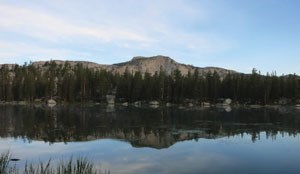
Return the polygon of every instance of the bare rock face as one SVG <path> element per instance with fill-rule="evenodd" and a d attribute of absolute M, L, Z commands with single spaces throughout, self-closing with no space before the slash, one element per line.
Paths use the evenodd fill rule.
<path fill-rule="evenodd" d="M 167 74 L 171 74 L 175 69 L 180 69 L 179 64 L 172 59 L 168 57 L 164 56 L 156 56 L 152 57 L 135 57 L 130 61 L 118 64 L 114 64 L 115 71 L 121 73 L 125 72 L 126 68 L 129 72 L 134 72 L 139 71 L 142 73 L 149 72 L 147 73 L 153 74 L 156 72 L 161 72 L 159 71 L 164 70 Z"/>
<path fill-rule="evenodd" d="M 0 64 L 0 68 L 6 67 L 8 70 L 12 70 L 17 64 Z"/>
<path fill-rule="evenodd" d="M 54 107 L 57 103 L 54 99 L 50 99 L 47 101 L 47 105 L 50 107 Z"/>
<path fill-rule="evenodd" d="M 50 99 L 46 102 L 49 104 L 56 104 L 56 101 L 54 99 Z"/>
<path fill-rule="evenodd" d="M 224 100 L 224 104 L 229 105 L 232 103 L 232 99 L 228 98 Z"/>
<path fill-rule="evenodd" d="M 83 67 L 86 67 L 92 69 L 100 69 L 104 68 L 105 69 L 109 67 L 111 65 L 104 65 L 91 62 L 85 61 L 68 61 L 56 60 L 52 60 L 52 62 L 53 62 L 57 65 L 65 65 L 63 64 L 67 63 L 72 67 L 76 66 L 79 63 L 83 65 Z M 36 61 L 31 64 L 37 67 L 42 67 L 48 62 L 50 61 Z"/>
<path fill-rule="evenodd" d="M 136 101 L 132 104 L 136 107 L 141 107 L 142 103 L 141 101 Z"/>
<path fill-rule="evenodd" d="M 106 95 L 106 97 L 107 103 L 112 105 L 115 104 L 115 95 Z"/>
<path fill-rule="evenodd" d="M 149 105 L 158 105 L 161 104 L 157 101 L 151 101 L 150 100 Z"/>
<path fill-rule="evenodd" d="M 135 57 L 131 60 L 126 62 L 110 65 L 99 64 L 91 62 L 83 61 L 70 61 L 52 60 L 55 64 L 63 66 L 67 62 L 71 67 L 75 67 L 79 62 L 84 67 L 91 69 L 98 70 L 106 70 L 115 73 L 123 74 L 127 69 L 129 73 L 134 73 L 138 71 L 143 74 L 147 72 L 153 75 L 157 72 L 163 71 L 167 74 L 170 75 L 173 71 L 178 69 L 182 75 L 187 75 L 189 71 L 190 73 L 194 73 L 196 69 L 197 69 L 200 76 L 205 76 L 208 72 L 212 73 L 217 72 L 222 79 L 229 73 L 233 74 L 238 73 L 234 71 L 221 68 L 213 67 L 204 67 L 206 68 L 195 67 L 191 65 L 182 64 L 177 62 L 169 57 L 165 56 L 157 55 L 159 56 L 147 57 L 140 57 L 142 56 Z M 42 68 L 47 68 L 46 64 L 50 61 L 39 61 L 31 63 L 33 64 L 31 65 Z M 11 70 L 15 65 L 11 64 L 7 65 Z M 5 65 L 0 65 L 1 67 Z"/>
<path fill-rule="evenodd" d="M 168 103 L 170 102 L 166 103 L 167 108 L 168 107 L 171 107 L 172 105 L 172 103 Z"/>
<path fill-rule="evenodd" d="M 210 107 L 210 103 L 208 102 L 202 102 L 202 106 L 205 107 Z"/>
<path fill-rule="evenodd" d="M 199 67 L 195 67 L 191 65 L 182 64 L 177 62 L 169 57 L 158 55 L 160 56 L 146 57 L 135 57 L 130 61 L 122 63 L 112 65 L 112 69 L 113 71 L 121 74 L 125 72 L 126 68 L 129 72 L 135 72 L 140 71 L 143 75 L 143 73 L 147 72 L 153 75 L 157 72 L 163 71 L 167 74 L 170 75 L 173 71 L 178 69 L 181 73 L 181 74 L 185 76 L 189 73 L 187 72 L 194 73 L 196 69 L 197 69 L 200 76 L 205 76 L 208 72 L 212 73 L 217 72 L 220 77 L 223 78 L 229 73 L 234 74 L 238 73 L 237 72 L 232 70 L 222 69 L 224 68 L 210 67 L 201 68 Z"/>

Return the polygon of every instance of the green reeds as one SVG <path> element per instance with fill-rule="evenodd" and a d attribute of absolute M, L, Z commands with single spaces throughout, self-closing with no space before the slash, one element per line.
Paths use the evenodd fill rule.
<path fill-rule="evenodd" d="M 100 170 L 95 167 L 93 163 L 90 162 L 87 158 L 83 158 L 81 157 L 74 160 L 71 158 L 67 161 L 60 161 L 57 165 L 53 165 L 50 159 L 46 164 L 41 162 L 37 165 L 31 164 L 26 163 L 23 170 L 21 169 L 17 169 L 15 165 L 11 166 L 11 155 L 8 151 L 7 153 L 2 153 L 0 159 L 0 174 L 53 174 L 101 174 Z M 111 173 L 106 171 L 105 173 Z"/>
<path fill-rule="evenodd" d="M 18 172 L 15 165 L 13 166 L 10 165 L 11 159 L 11 154 L 8 152 L 4 153 L 2 153 L 0 157 L 0 174 L 18 174 Z"/>

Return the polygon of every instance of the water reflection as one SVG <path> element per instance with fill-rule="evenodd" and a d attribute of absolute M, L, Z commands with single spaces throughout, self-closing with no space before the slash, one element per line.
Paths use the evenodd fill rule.
<path fill-rule="evenodd" d="M 51 143 L 60 142 L 87 141 L 99 139 L 116 139 L 129 142 L 132 146 L 137 147 L 167 148 L 180 141 L 191 140 L 198 140 L 199 138 L 214 139 L 238 135 L 243 137 L 244 135 L 249 134 L 253 142 L 260 140 L 260 132 L 265 132 L 267 138 L 275 139 L 279 134 L 284 135 L 295 136 L 299 133 L 300 127 L 300 116 L 294 112 L 282 112 L 272 109 L 248 109 L 246 108 L 234 109 L 230 112 L 210 109 L 200 110 L 188 110 L 169 108 L 164 109 L 119 107 L 108 110 L 107 106 L 84 107 L 73 106 L 48 108 L 21 106 L 0 106 L 0 137 L 22 137 L 25 141 L 40 140 Z"/>

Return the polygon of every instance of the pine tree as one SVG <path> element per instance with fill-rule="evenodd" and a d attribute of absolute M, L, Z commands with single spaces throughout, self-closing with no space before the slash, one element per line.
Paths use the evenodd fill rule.
<path fill-rule="evenodd" d="M 142 79 L 142 75 L 138 70 L 134 75 L 132 79 L 131 86 L 131 90 L 130 95 L 131 101 L 136 101 L 141 100 L 141 93 L 143 92 L 142 90 L 143 84 Z"/>

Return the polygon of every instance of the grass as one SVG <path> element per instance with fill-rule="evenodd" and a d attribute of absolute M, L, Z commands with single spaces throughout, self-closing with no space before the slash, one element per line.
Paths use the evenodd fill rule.
<path fill-rule="evenodd" d="M 13 166 L 10 165 L 11 159 L 11 154 L 8 152 L 4 153 L 2 153 L 0 157 L 0 174 L 18 174 L 18 171 L 15 165 Z"/>
<path fill-rule="evenodd" d="M 0 174 L 101 174 L 100 170 L 96 169 L 96 168 L 93 163 L 92 163 L 86 158 L 78 158 L 74 161 L 72 157 L 67 161 L 60 161 L 57 165 L 53 165 L 53 164 L 50 159 L 48 162 L 44 163 L 40 162 L 39 164 L 35 165 L 26 163 L 23 169 L 17 169 L 16 165 L 12 165 L 11 162 L 12 158 L 11 157 L 11 153 L 7 152 L 6 153 L 2 153 L 0 157 Z M 107 174 L 110 174 L 110 171 L 106 171 L 103 173 Z"/>

